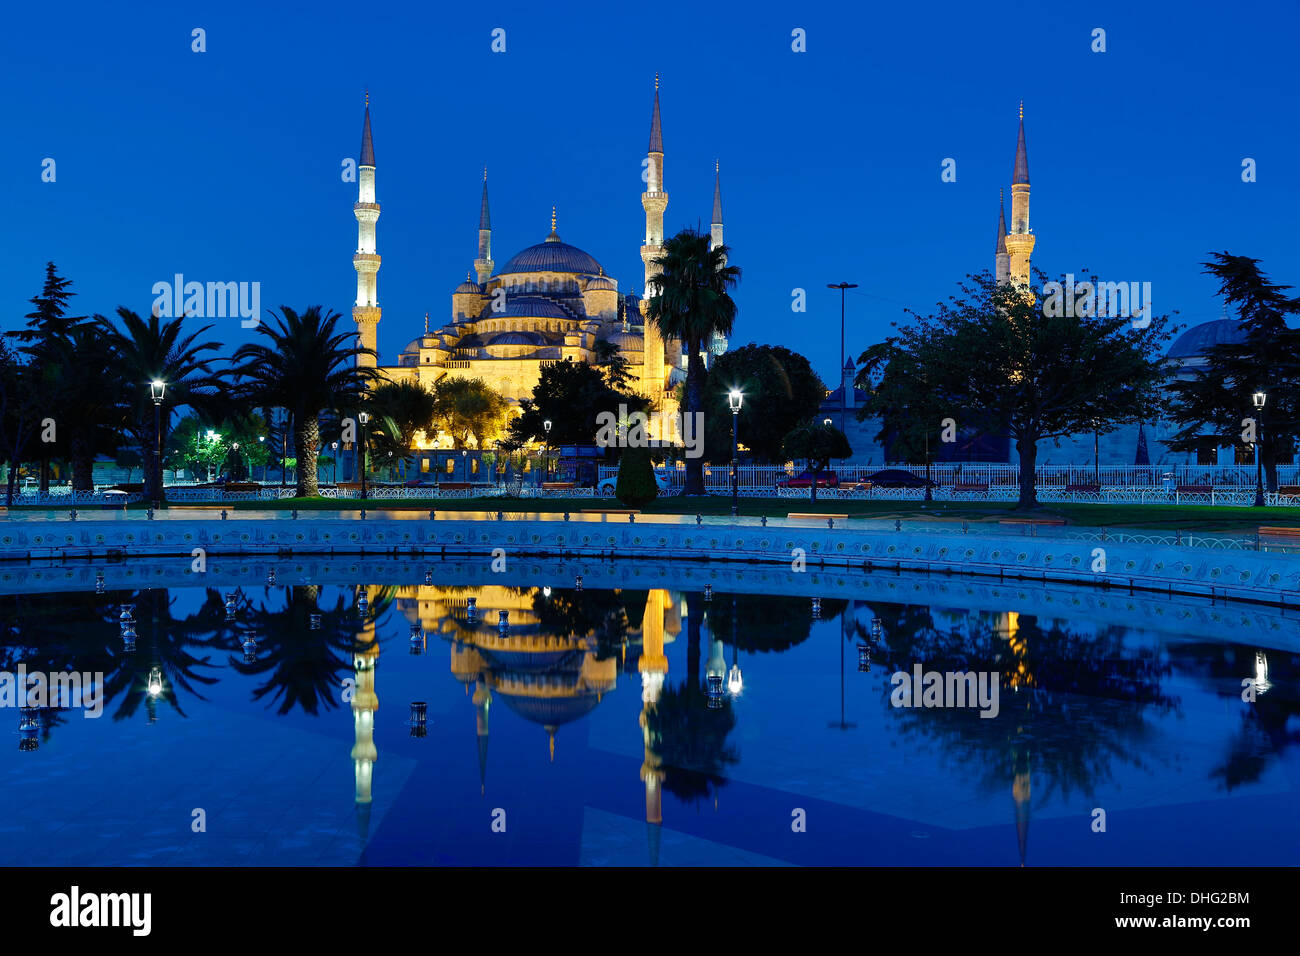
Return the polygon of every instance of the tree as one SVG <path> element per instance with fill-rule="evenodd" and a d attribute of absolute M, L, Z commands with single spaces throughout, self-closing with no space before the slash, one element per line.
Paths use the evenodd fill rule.
<path fill-rule="evenodd" d="M 593 350 L 596 366 L 602 369 L 609 386 L 616 391 L 623 392 L 629 391 L 633 384 L 630 362 L 622 353 L 618 346 L 606 340 L 596 340 Z"/>
<path fill-rule="evenodd" d="M 812 473 L 811 488 L 811 500 L 816 501 L 817 477 L 827 466 L 832 458 L 839 459 L 850 457 L 852 450 L 843 432 L 832 425 L 810 420 L 790 431 L 782 445 L 785 456 L 792 460 L 806 460 Z"/>
<path fill-rule="evenodd" d="M 397 461 L 405 466 L 418 432 L 432 432 L 434 418 L 437 411 L 437 397 L 416 381 L 383 382 L 371 391 L 369 405 L 374 418 L 369 431 L 370 450 L 377 460 L 385 459 L 390 451 Z"/>
<path fill-rule="evenodd" d="M 655 499 L 659 495 L 648 448 L 634 447 L 624 449 L 621 456 L 615 493 L 619 500 L 630 507 L 637 508 Z"/>
<path fill-rule="evenodd" d="M 700 353 L 705 344 L 711 342 L 714 334 L 731 335 L 737 308 L 729 293 L 739 281 L 742 271 L 726 264 L 730 250 L 725 244 L 711 249 L 711 236 L 688 228 L 664 241 L 663 255 L 652 262 L 660 271 L 650 278 L 651 295 L 647 304 L 646 320 L 655 323 L 664 340 L 680 339 L 688 359 L 684 396 L 686 413 L 697 416 L 696 421 L 703 420 L 705 367 Z M 683 495 L 704 495 L 703 457 L 687 458 Z M 656 402 L 662 396 L 649 396 Z"/>
<path fill-rule="evenodd" d="M 0 338 L 0 456 L 7 468 L 5 501 L 7 506 L 12 506 L 20 463 L 28 457 L 40 426 L 41 412 L 41 397 L 37 391 L 37 371 L 32 364 Z"/>
<path fill-rule="evenodd" d="M 859 358 L 861 365 L 854 384 L 868 393 L 868 401 L 856 411 L 859 420 L 875 417 L 885 423 L 874 439 L 886 448 L 889 459 L 924 463 L 927 468 L 927 480 L 936 445 L 941 439 L 942 421 L 954 411 L 930 386 L 927 369 L 918 364 L 916 356 L 906 351 L 891 340 L 868 348 Z M 872 384 L 875 376 L 880 376 L 879 387 Z"/>
<path fill-rule="evenodd" d="M 757 461 L 785 461 L 781 445 L 786 435 L 799 424 L 816 414 L 826 394 L 826 387 L 804 356 L 780 346 L 747 345 L 718 356 L 708 374 L 705 401 L 705 447 L 724 450 L 721 456 L 710 456 L 713 462 L 730 460 L 732 417 L 727 395 L 733 387 L 739 389 L 744 396 L 737 424 L 740 439 Z"/>
<path fill-rule="evenodd" d="M 470 437 L 474 436 L 476 447 L 485 448 L 493 436 L 500 432 L 509 409 L 509 402 L 482 378 L 468 379 L 456 377 L 445 377 L 437 382 L 434 389 L 433 418 L 458 445 L 466 446 Z"/>
<path fill-rule="evenodd" d="M 146 463 L 138 451 L 132 448 L 123 448 L 118 451 L 115 457 L 115 465 L 120 468 L 125 468 L 127 472 L 127 484 L 131 483 L 134 469 L 143 467 Z"/>
<path fill-rule="evenodd" d="M 885 431 L 913 435 L 928 428 L 933 436 L 944 418 L 953 418 L 958 427 L 1005 433 L 1015 441 L 1020 463 L 1019 509 L 1036 509 L 1035 472 L 1039 441 L 1148 420 L 1161 408 L 1160 387 L 1164 380 L 1163 343 L 1169 337 L 1167 316 L 1153 316 L 1146 326 L 1137 327 L 1129 317 L 1096 315 L 1078 299 L 1076 309 L 1049 309 L 1013 285 L 999 285 L 986 273 L 969 277 L 956 295 L 930 316 L 913 315 L 916 321 L 886 341 L 894 358 L 922 375 L 925 389 L 932 393 L 925 407 L 941 412 L 940 420 L 917 423 L 906 405 L 916 382 L 903 388 L 904 375 L 886 376 L 872 402 L 885 413 Z"/>
<path fill-rule="evenodd" d="M 8 333 L 20 343 L 19 351 L 28 357 L 30 366 L 28 382 L 40 397 L 43 418 L 52 420 L 55 424 L 55 441 L 42 441 L 39 446 L 40 458 L 40 490 L 47 493 L 49 486 L 49 463 L 57 454 L 66 451 L 67 443 L 58 437 L 58 428 L 71 422 L 78 411 L 67 393 L 81 383 L 75 364 L 69 366 L 69 338 L 75 329 L 87 323 L 87 317 L 68 315 L 70 299 L 76 294 L 70 291 L 71 280 L 59 276 L 53 262 L 48 262 L 42 292 L 30 300 L 34 308 L 26 316 L 28 328 Z"/>
<path fill-rule="evenodd" d="M 1168 445 L 1179 451 L 1196 451 L 1210 441 L 1216 447 L 1247 443 L 1252 424 L 1269 490 L 1277 489 L 1277 461 L 1295 452 L 1297 427 L 1300 422 L 1300 333 L 1287 326 L 1287 317 L 1300 314 L 1300 300 L 1285 294 L 1292 288 L 1271 282 L 1258 268 L 1258 260 L 1225 252 L 1212 254 L 1203 271 L 1220 279 L 1219 295 L 1238 312 L 1245 337 L 1242 343 L 1213 345 L 1202 354 L 1207 364 L 1196 370 L 1193 379 L 1172 382 L 1170 392 L 1177 398 L 1170 414 L 1181 427 Z M 1266 393 L 1266 405 L 1261 413 L 1255 409 L 1251 395 L 1258 390 Z"/>
<path fill-rule="evenodd" d="M 154 468 L 156 448 L 167 448 L 172 412 L 187 406 L 209 414 L 219 407 L 225 390 L 212 367 L 219 342 L 197 340 L 212 327 L 204 326 L 189 334 L 184 334 L 184 317 L 164 319 L 152 314 L 146 319 L 122 306 L 116 312 L 120 327 L 103 315 L 95 315 L 96 334 L 102 335 L 111 348 L 114 371 L 112 376 L 113 400 L 120 412 L 120 419 L 148 467 L 145 471 L 144 499 L 165 503 L 161 460 Z M 164 401 L 156 411 L 149 386 L 156 379 L 165 384 Z"/>
<path fill-rule="evenodd" d="M 584 362 L 565 360 L 544 367 L 530 397 L 521 402 L 521 414 L 510 423 L 510 444 L 517 448 L 530 442 L 548 442 L 552 445 L 595 445 L 600 423 L 598 418 L 603 411 L 618 415 L 622 405 L 629 413 L 648 410 L 650 403 L 645 397 L 619 391 L 611 386 L 599 369 Z M 549 437 L 543 423 L 548 420 L 553 423 Z"/>
<path fill-rule="evenodd" d="M 241 381 L 241 394 L 251 409 L 264 406 L 284 408 L 293 421 L 293 443 L 298 464 L 295 494 L 299 497 L 318 497 L 317 455 L 320 438 L 320 416 L 327 410 L 358 405 L 362 389 L 377 376 L 373 369 L 354 364 L 362 356 L 375 356 L 374 350 L 354 346 L 355 333 L 337 330 L 340 315 L 334 311 L 324 312 L 320 306 L 310 306 L 301 315 L 284 305 L 278 316 L 272 313 L 271 321 L 259 323 L 258 332 L 269 344 L 251 343 L 241 346 L 233 356 Z"/>

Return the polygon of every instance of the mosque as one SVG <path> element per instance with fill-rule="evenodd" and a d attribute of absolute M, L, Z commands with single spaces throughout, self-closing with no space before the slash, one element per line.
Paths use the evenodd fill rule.
<path fill-rule="evenodd" d="M 589 252 L 561 240 L 553 207 L 550 231 L 542 241 L 522 249 L 498 268 L 493 256 L 487 173 L 485 168 L 478 225 L 477 254 L 465 279 L 452 291 L 448 321 L 433 329 L 426 314 L 424 331 L 401 351 L 396 365 L 377 367 L 384 380 L 417 382 L 430 389 L 444 377 L 482 378 L 517 408 L 522 399 L 530 397 L 544 367 L 559 360 L 597 362 L 597 342 L 609 342 L 628 362 L 634 388 L 652 400 L 665 415 L 676 412 L 673 390 L 686 376 L 686 360 L 680 340 L 664 341 L 655 325 L 644 320 L 643 309 L 664 243 L 664 218 L 670 196 L 666 193 L 658 75 L 656 79 L 641 205 L 645 216 L 644 241 L 639 250 L 644 272 L 642 292 L 620 292 L 618 282 Z M 358 284 L 354 313 L 359 345 L 375 350 L 381 313 L 376 284 L 381 258 L 377 251 L 376 225 L 381 210 L 376 198 L 376 162 L 367 95 L 358 173 L 359 195 L 354 211 L 358 226 L 358 247 L 353 259 Z M 712 248 L 723 244 L 720 172 L 716 164 L 711 234 Z M 714 356 L 726 350 L 726 339 L 717 335 L 708 348 Z M 433 436 L 417 436 L 418 448 L 442 446 Z M 360 364 L 377 365 L 373 357 L 365 357 Z"/>

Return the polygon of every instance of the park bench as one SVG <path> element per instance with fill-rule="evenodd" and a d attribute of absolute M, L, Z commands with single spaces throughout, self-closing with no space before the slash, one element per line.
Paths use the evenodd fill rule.
<path fill-rule="evenodd" d="M 475 487 L 474 483 L 466 482 L 441 482 L 436 487 L 441 490 L 450 491 L 454 491 L 469 490 Z"/>
<path fill-rule="evenodd" d="M 989 484 L 986 480 L 985 482 L 959 482 L 953 485 L 953 493 L 979 493 L 986 494 L 989 490 Z"/>
<path fill-rule="evenodd" d="M 250 482 L 227 482 L 222 489 L 225 492 L 246 492 L 259 491 L 261 487 L 260 483 Z"/>
<path fill-rule="evenodd" d="M 1088 483 L 1077 483 L 1073 484 L 1067 484 L 1065 488 L 1066 493 L 1079 493 L 1096 494 L 1100 493 L 1101 488 L 1100 484 Z"/>
<path fill-rule="evenodd" d="M 847 520 L 850 516 L 846 513 L 796 513 L 787 513 L 787 519 L 815 519 L 819 520 L 834 519 L 838 519 Z"/>
<path fill-rule="evenodd" d="M 557 482 L 543 482 L 541 486 L 544 491 L 561 490 L 567 490 L 575 488 L 575 482 L 569 481 L 559 481 Z"/>
<path fill-rule="evenodd" d="M 1300 496 L 1300 485 L 1279 485 L 1278 490 L 1278 494 L 1281 496 Z"/>
<path fill-rule="evenodd" d="M 998 521 L 999 524 L 1008 525 L 1049 525 L 1053 526 L 1066 525 L 1067 521 L 1064 519 L 1050 518 L 1003 518 Z"/>
<path fill-rule="evenodd" d="M 839 487 L 841 491 L 869 491 L 873 488 L 873 483 L 868 481 L 855 481 L 851 482 L 842 482 Z"/>
<path fill-rule="evenodd" d="M 1176 490 L 1178 494 L 1211 494 L 1215 490 L 1213 485 L 1209 484 L 1186 484 L 1186 485 L 1177 485 Z"/>

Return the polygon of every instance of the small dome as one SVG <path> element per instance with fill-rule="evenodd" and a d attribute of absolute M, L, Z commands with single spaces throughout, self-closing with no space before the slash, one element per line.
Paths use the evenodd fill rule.
<path fill-rule="evenodd" d="M 466 281 L 461 283 L 454 291 L 454 294 L 467 294 L 482 295 L 484 290 L 482 286 L 475 282 L 467 279 Z"/>
<path fill-rule="evenodd" d="M 486 342 L 487 346 L 510 345 L 519 345 L 542 346 L 548 344 L 545 338 L 536 332 L 518 331 L 506 331 L 493 337 Z"/>
<path fill-rule="evenodd" d="M 608 341 L 623 352 L 644 352 L 644 340 L 642 334 L 629 331 L 620 331 L 609 337 Z"/>
<path fill-rule="evenodd" d="M 590 279 L 584 291 L 616 291 L 616 287 L 612 280 L 602 275 L 600 275 Z"/>
<path fill-rule="evenodd" d="M 1168 350 L 1167 357 L 1175 359 L 1185 359 L 1199 357 L 1212 346 L 1224 344 L 1237 344 L 1245 341 L 1245 332 L 1239 321 L 1228 319 L 1221 319 L 1199 324 L 1188 329 L 1179 336 Z"/>

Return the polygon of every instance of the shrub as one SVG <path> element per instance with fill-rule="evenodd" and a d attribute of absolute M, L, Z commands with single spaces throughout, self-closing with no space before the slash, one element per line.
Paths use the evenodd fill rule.
<path fill-rule="evenodd" d="M 626 448 L 622 454 L 616 486 L 616 496 L 621 502 L 629 507 L 640 507 L 658 497 L 658 488 L 654 478 L 649 448 Z"/>

